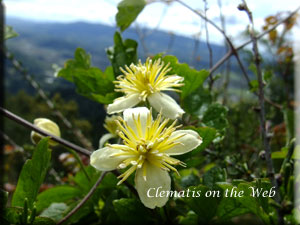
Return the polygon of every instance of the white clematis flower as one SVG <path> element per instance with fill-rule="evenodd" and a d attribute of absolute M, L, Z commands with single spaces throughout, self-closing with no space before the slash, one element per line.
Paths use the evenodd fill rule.
<path fill-rule="evenodd" d="M 168 171 L 172 170 L 177 172 L 173 165 L 180 165 L 184 166 L 184 163 L 170 156 L 183 154 L 191 151 L 197 147 L 202 143 L 202 139 L 197 132 L 190 130 L 175 130 L 180 126 L 176 126 L 176 120 L 168 128 L 167 126 L 169 119 L 162 120 L 162 114 L 158 115 L 157 119 L 153 120 L 151 111 L 144 107 L 137 107 L 139 108 L 126 109 L 123 114 L 123 118 L 119 117 L 117 121 L 119 130 L 118 134 L 123 140 L 123 144 L 109 144 L 105 147 L 92 153 L 90 160 L 91 165 L 97 169 L 103 171 L 107 171 L 129 167 L 129 169 L 119 176 L 121 179 L 118 184 L 124 182 L 130 175 L 136 171 L 135 176 L 135 185 L 139 196 L 143 204 L 149 208 L 162 207 L 168 201 L 168 197 L 158 197 L 154 196 L 148 197 L 146 192 L 151 188 L 161 188 L 159 190 L 170 191 L 171 181 Z"/>
<path fill-rule="evenodd" d="M 159 59 L 153 62 L 149 57 L 143 65 L 140 60 L 138 65 L 131 64 L 130 67 L 125 66 L 125 70 L 120 68 L 124 75 L 120 75 L 115 82 L 116 84 L 116 91 L 125 93 L 125 96 L 115 99 L 113 103 L 108 105 L 107 111 L 110 114 L 121 112 L 128 108 L 135 107 L 138 103 L 148 101 L 153 108 L 164 115 L 166 118 L 174 119 L 181 117 L 184 112 L 174 99 L 173 99 L 160 91 L 175 91 L 180 92 L 177 88 L 185 85 L 181 82 L 185 79 L 177 75 L 166 75 L 171 69 L 168 64 L 166 65 Z"/>

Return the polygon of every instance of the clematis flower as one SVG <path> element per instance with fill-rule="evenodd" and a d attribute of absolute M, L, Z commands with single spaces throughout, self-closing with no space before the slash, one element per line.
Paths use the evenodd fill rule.
<path fill-rule="evenodd" d="M 107 112 L 110 114 L 121 112 L 128 108 L 131 108 L 137 105 L 138 103 L 148 101 L 153 108 L 164 115 L 166 118 L 174 119 L 181 117 L 184 111 L 176 102 L 176 101 L 169 96 L 160 91 L 174 91 L 179 92 L 177 88 L 185 85 L 181 82 L 185 79 L 177 75 L 166 75 L 171 69 L 168 64 L 166 65 L 159 59 L 153 62 L 149 57 L 143 65 L 140 60 L 138 65 L 131 64 L 130 67 L 125 66 L 125 70 L 120 68 L 124 75 L 117 76 L 116 87 L 116 91 L 125 93 L 125 96 L 115 99 L 113 103 L 108 105 Z"/>
<path fill-rule="evenodd" d="M 154 196 L 148 197 L 146 192 L 151 188 L 158 188 L 162 191 L 170 191 L 171 181 L 168 171 L 173 171 L 177 172 L 175 165 L 180 165 L 184 166 L 185 164 L 179 160 L 172 157 L 174 155 L 180 155 L 191 151 L 197 147 L 202 143 L 202 138 L 194 130 L 175 130 L 180 126 L 176 126 L 176 119 L 168 128 L 167 125 L 170 119 L 163 119 L 160 113 L 155 121 L 153 120 L 151 111 L 144 107 L 137 108 L 127 109 L 123 112 L 123 118 L 119 117 L 117 121 L 119 131 L 118 134 L 123 140 L 123 144 L 108 144 L 103 148 L 92 153 L 90 160 L 92 166 L 101 171 L 111 171 L 111 170 L 128 168 L 125 172 L 118 177 L 120 180 L 118 185 L 125 181 L 128 177 L 136 171 L 135 176 L 135 185 L 140 199 L 145 206 L 149 208 L 162 207 L 168 201 L 168 197 L 158 197 Z"/>

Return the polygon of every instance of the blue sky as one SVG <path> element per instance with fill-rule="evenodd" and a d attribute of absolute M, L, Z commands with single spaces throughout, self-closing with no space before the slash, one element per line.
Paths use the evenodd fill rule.
<path fill-rule="evenodd" d="M 97 23 L 102 23 L 110 25 L 115 25 L 115 15 L 117 11 L 116 7 L 120 0 L 27 0 L 4 0 L 7 15 L 22 18 L 39 21 L 73 22 L 76 21 L 85 21 Z M 200 35 L 203 40 L 206 37 L 203 29 L 203 21 L 196 15 L 176 2 L 168 5 L 164 3 L 156 2 L 148 5 L 138 17 L 137 22 L 141 27 L 155 27 L 159 24 L 159 28 L 168 32 L 190 36 Z M 297 0 L 248 0 L 248 4 L 254 14 L 255 22 L 257 28 L 261 27 L 266 16 L 274 14 L 279 11 L 293 10 L 300 5 Z M 245 13 L 238 10 L 237 5 L 242 2 L 239 0 L 222 0 L 222 10 L 226 20 L 226 25 L 227 33 L 234 37 L 238 36 L 242 31 L 246 29 L 248 23 L 248 19 Z M 220 23 L 218 0 L 208 0 L 208 7 L 207 16 L 219 25 Z M 184 0 L 184 2 L 198 10 L 204 10 L 204 2 L 201 0 Z M 209 29 L 210 36 L 210 40 L 217 43 L 223 40 L 219 32 L 213 29 Z"/>

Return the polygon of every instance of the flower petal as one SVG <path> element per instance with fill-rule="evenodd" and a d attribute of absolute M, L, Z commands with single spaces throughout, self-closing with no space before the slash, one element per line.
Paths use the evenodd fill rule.
<path fill-rule="evenodd" d="M 122 156 L 113 156 L 114 154 L 121 153 L 122 151 L 118 149 L 108 147 L 104 147 L 104 148 L 97 150 L 92 153 L 90 157 L 90 164 L 95 168 L 101 171 L 110 171 L 116 169 L 121 162 L 127 158 L 129 157 L 124 155 Z"/>
<path fill-rule="evenodd" d="M 150 117 L 150 110 L 145 107 L 135 107 L 137 108 L 126 109 L 123 113 L 123 117 L 126 122 L 133 130 L 137 135 L 138 137 L 138 128 L 137 128 L 133 119 L 133 116 L 136 121 L 137 121 L 139 116 L 140 116 L 141 128 L 144 136 L 145 132 L 147 123 L 147 119 L 149 115 Z"/>
<path fill-rule="evenodd" d="M 173 120 L 179 117 L 181 117 L 184 112 L 184 110 L 178 105 L 174 99 L 169 96 L 165 94 L 160 92 L 156 92 L 156 93 L 149 95 L 148 98 L 147 98 L 151 106 L 152 106 L 159 112 L 161 111 L 164 116 Z"/>
<path fill-rule="evenodd" d="M 156 207 L 161 207 L 165 205 L 168 200 L 167 196 L 166 191 L 170 191 L 171 187 L 171 180 L 168 172 L 160 168 L 155 166 L 148 162 L 145 162 L 142 168 L 136 170 L 135 183 L 138 194 L 142 203 L 147 207 L 152 209 Z M 144 174 L 143 170 L 146 165 L 146 181 L 143 176 Z M 163 197 L 158 196 L 163 191 L 165 191 Z M 158 189 L 158 194 L 156 197 L 156 192 Z"/>
<path fill-rule="evenodd" d="M 107 110 L 108 114 L 118 113 L 123 111 L 128 108 L 134 107 L 136 105 L 140 102 L 139 95 L 140 94 L 133 94 L 125 96 L 115 99 L 113 103 L 108 105 Z"/>
<path fill-rule="evenodd" d="M 184 154 L 191 151 L 196 148 L 202 143 L 202 139 L 197 132 L 196 132 L 192 130 L 179 130 L 172 133 L 169 138 L 171 139 L 179 136 L 183 136 L 173 142 L 178 142 L 181 144 L 176 145 L 165 151 L 163 152 L 171 155 L 179 155 Z"/>

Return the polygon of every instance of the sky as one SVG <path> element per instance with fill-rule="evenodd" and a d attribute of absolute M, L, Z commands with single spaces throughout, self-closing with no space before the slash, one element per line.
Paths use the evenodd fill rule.
<path fill-rule="evenodd" d="M 117 12 L 117 5 L 121 0 L 25 0 L 4 0 L 6 11 L 6 15 L 21 18 L 38 21 L 70 22 L 83 21 L 99 23 L 115 26 L 115 15 Z M 140 27 L 156 28 L 177 34 L 193 37 L 198 36 L 202 39 L 205 39 L 204 21 L 193 12 L 176 2 L 169 4 L 159 2 L 155 2 L 147 5 L 138 17 L 136 22 Z M 207 16 L 211 19 L 219 26 L 221 26 L 220 19 L 220 10 L 218 2 L 221 1 L 222 7 L 222 12 L 225 18 L 226 30 L 227 34 L 233 38 L 238 37 L 242 31 L 246 29 L 248 22 L 248 18 L 245 12 L 240 11 L 236 8 L 241 2 L 241 0 L 207 0 Z M 255 19 L 255 26 L 257 30 L 261 30 L 265 17 L 276 14 L 279 11 L 295 10 L 300 4 L 297 0 L 248 0 L 247 3 L 252 12 Z M 223 41 L 223 36 L 215 29 L 208 25 L 209 31 L 209 38 L 211 42 L 218 43 Z M 203 12 L 205 6 L 203 0 L 182 0 L 187 4 L 193 8 Z M 300 36 L 299 25 L 296 31 L 297 36 Z M 136 24 L 131 25 L 135 28 Z"/>

